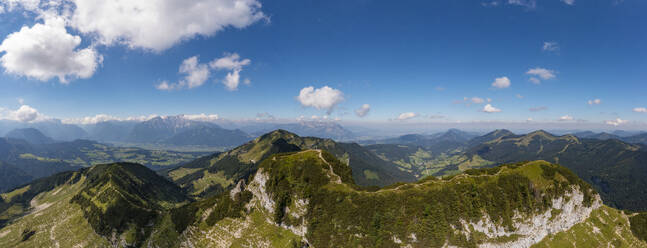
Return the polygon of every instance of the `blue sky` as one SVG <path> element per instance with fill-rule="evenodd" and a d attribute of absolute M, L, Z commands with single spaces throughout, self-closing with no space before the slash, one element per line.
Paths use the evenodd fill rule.
<path fill-rule="evenodd" d="M 9 5 L 8 1 L 0 0 L 0 39 L 9 40 L 10 35 L 48 20 L 63 20 L 66 32 L 83 40 L 71 52 L 88 49 L 94 53 L 95 71 L 80 76 L 70 73 L 65 83 L 55 76 L 40 80 L 24 68 L 35 63 L 47 70 L 61 70 L 42 61 L 42 56 L 21 56 L 25 51 L 10 45 L 0 45 L 0 56 L 15 55 L 23 60 L 8 62 L 0 59 L 0 104 L 7 119 L 23 104 L 35 109 L 44 116 L 65 119 L 105 114 L 116 117 L 207 113 L 230 119 L 254 118 L 258 113 L 268 113 L 279 118 L 291 119 L 323 115 L 351 122 L 471 122 L 475 121 L 576 123 L 585 121 L 620 128 L 624 125 L 647 126 L 647 94 L 647 2 L 638 0 L 544 1 L 478 1 L 474 0 L 410 1 L 318 1 L 296 0 L 276 1 L 236 0 L 215 2 L 236 2 L 254 7 L 231 17 L 226 13 L 204 13 L 224 28 L 212 28 L 210 23 L 197 23 L 199 32 L 180 37 L 169 37 L 166 33 L 181 30 L 166 27 L 163 23 L 143 25 L 128 23 L 116 23 L 100 26 L 77 18 L 74 8 L 80 8 L 86 0 L 62 0 L 60 7 Z M 179 70 L 183 61 L 197 55 L 198 67 L 210 75 L 204 80 L 197 78 L 198 86 L 161 90 L 155 87 L 165 82 L 171 85 L 187 80 Z M 248 58 L 249 64 L 224 67 L 210 67 L 208 63 L 233 54 L 239 55 L 238 62 Z M 237 69 L 240 76 L 236 90 L 228 90 L 221 81 Z M 495 80 L 503 77 L 509 79 L 510 87 L 500 88 L 491 86 Z M 364 104 L 370 104 L 370 110 L 362 118 L 354 112 Z M 301 89 L 313 86 L 313 94 L 307 94 L 299 101 Z M 527 73 L 530 69 L 543 69 L 545 78 Z M 133 33 L 139 26 L 159 31 Z M 175 19 L 196 13 L 169 13 Z M 71 15 L 62 10 L 65 3 L 73 10 Z M 173 4 L 173 0 L 158 0 L 159 4 Z M 327 85 L 331 91 L 315 91 Z M 539 85 L 530 81 L 532 77 L 540 79 Z M 65 73 L 76 70 L 72 65 Z M 195 0 L 208 3 L 213 0 Z"/>

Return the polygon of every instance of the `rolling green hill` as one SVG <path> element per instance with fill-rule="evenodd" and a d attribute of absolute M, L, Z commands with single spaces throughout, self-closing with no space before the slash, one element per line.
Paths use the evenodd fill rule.
<path fill-rule="evenodd" d="M 416 179 L 408 173 L 401 171 L 392 163 L 381 159 L 370 151 L 354 143 L 338 143 L 330 139 L 323 139 L 311 137 L 300 137 L 295 134 L 282 130 L 277 130 L 261 136 L 243 145 L 229 151 L 204 157 L 183 165 L 168 172 L 168 177 L 193 195 L 202 196 L 220 192 L 234 185 L 238 180 L 247 178 L 256 171 L 259 162 L 273 154 L 284 152 L 300 151 L 306 149 L 325 149 L 348 165 L 353 169 L 353 177 L 358 184 L 366 186 L 373 185 L 381 186 L 403 181 L 412 181 Z"/>

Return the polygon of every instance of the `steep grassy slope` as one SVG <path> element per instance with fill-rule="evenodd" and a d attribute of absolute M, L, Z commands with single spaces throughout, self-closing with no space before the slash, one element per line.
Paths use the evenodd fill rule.
<path fill-rule="evenodd" d="M 60 177 L 57 185 L 49 190 L 42 191 L 35 196 L 25 197 L 27 206 L 21 217 L 13 220 L 7 225 L 0 228 L 0 247 L 24 247 L 28 248 L 53 247 L 109 247 L 110 244 L 106 238 L 96 234 L 93 228 L 84 217 L 81 207 L 77 204 L 70 203 L 71 198 L 82 189 L 85 178 L 77 172 L 66 174 L 67 180 L 60 180 L 65 177 Z M 21 192 L 10 192 L 19 196 Z"/>
<path fill-rule="evenodd" d="M 245 179 L 255 172 L 260 161 L 276 153 L 296 151 L 307 149 L 323 149 L 330 152 L 353 169 L 353 176 L 356 182 L 361 185 L 385 185 L 401 181 L 412 181 L 416 179 L 409 174 L 400 170 L 392 163 L 381 159 L 368 150 L 354 143 L 337 143 L 332 140 L 309 137 L 300 137 L 295 134 L 281 130 L 277 130 L 261 136 L 243 145 L 224 153 L 220 153 L 198 159 L 168 172 L 169 177 L 180 186 L 186 189 L 193 195 L 204 196 L 220 192 L 229 187 L 240 179 Z"/>
<path fill-rule="evenodd" d="M 634 223 L 630 223 L 626 214 L 621 211 L 608 207 L 605 206 L 593 211 L 587 220 L 574 226 L 567 231 L 550 235 L 537 244 L 531 247 L 536 248 L 548 248 L 555 247 L 566 248 L 589 247 L 609 247 L 622 248 L 645 247 L 647 244 L 632 233 L 629 226 L 634 227 Z M 643 222 L 642 226 L 647 227 Z"/>
<path fill-rule="evenodd" d="M 55 247 L 67 241 L 67 247 L 84 242 L 92 241 L 86 246 L 104 246 L 108 244 L 123 246 L 141 246 L 150 235 L 154 225 L 171 209 L 190 202 L 189 200 L 177 186 L 142 165 L 125 163 L 99 165 L 76 172 L 68 172 L 41 179 L 23 187 L 1 195 L 3 200 L 0 206 L 1 233 L 5 234 L 0 239 L 0 244 L 6 244 L 10 247 L 14 246 L 37 247 Z M 63 240 L 69 232 L 75 240 Z"/>
<path fill-rule="evenodd" d="M 72 198 L 71 202 L 80 205 L 84 212 L 84 216 L 98 234 L 109 237 L 123 235 L 126 243 L 137 245 L 144 241 L 152 229 L 151 225 L 161 211 L 170 209 L 188 201 L 188 199 L 178 187 L 157 174 L 141 165 L 128 163 L 117 163 L 94 166 L 83 172 L 87 178 L 82 190 Z M 117 242 L 113 237 L 112 243 Z"/>
<path fill-rule="evenodd" d="M 608 140 L 580 139 L 572 135 L 558 136 L 542 131 L 538 131 L 525 135 L 518 135 L 506 136 L 483 143 L 470 149 L 466 154 L 470 156 L 478 156 L 486 160 L 503 163 L 540 159 L 561 164 L 569 168 L 581 178 L 591 184 L 601 195 L 605 203 L 613 207 L 641 211 L 647 210 L 647 152 L 638 146 L 625 143 L 621 141 L 612 139 Z"/>

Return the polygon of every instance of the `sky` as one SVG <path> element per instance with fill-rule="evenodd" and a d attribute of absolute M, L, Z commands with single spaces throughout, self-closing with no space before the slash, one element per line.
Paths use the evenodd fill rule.
<path fill-rule="evenodd" d="M 288 120 L 326 120 L 353 123 L 409 124 L 415 123 L 528 123 L 570 127 L 584 126 L 617 129 L 647 129 L 647 0 L 440 0 L 436 1 L 306 0 L 265 1 L 261 0 L 191 0 L 111 1 L 75 0 L 0 0 L 0 118 L 31 122 L 55 117 L 71 123 L 84 123 L 109 119 L 141 118 L 152 115 L 203 114 L 208 117 L 236 120 L 273 117 Z"/>

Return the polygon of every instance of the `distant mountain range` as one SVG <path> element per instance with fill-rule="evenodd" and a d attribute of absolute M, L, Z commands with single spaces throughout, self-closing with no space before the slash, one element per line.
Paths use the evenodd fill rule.
<path fill-rule="evenodd" d="M 296 123 L 271 124 L 273 123 L 257 123 L 254 125 L 246 125 L 241 127 L 241 129 L 245 130 L 254 136 L 258 136 L 274 130 L 280 129 L 288 131 L 304 137 L 316 137 L 333 139 L 339 141 L 345 141 L 354 139 L 356 135 L 339 124 L 335 122 L 327 121 L 300 121 Z"/>
<path fill-rule="evenodd" d="M 16 129 L 32 128 L 37 129 L 46 136 L 59 141 L 70 141 L 83 138 L 87 138 L 88 134 L 85 130 L 80 127 L 76 125 L 63 123 L 59 120 L 50 120 L 32 123 L 26 123 L 14 121 L 6 120 L 0 120 L 0 136 L 5 136 L 9 132 Z"/>
<path fill-rule="evenodd" d="M 379 144 L 396 144 L 420 146 L 435 152 L 445 152 L 460 148 L 466 144 L 470 140 L 478 136 L 478 134 L 463 131 L 456 129 L 450 129 L 445 132 L 442 132 L 429 135 L 417 134 L 410 134 L 388 139 L 378 140 L 370 140 L 360 141 L 360 143 L 364 145 Z"/>
<path fill-rule="evenodd" d="M 223 147 L 235 147 L 248 141 L 253 137 L 278 129 L 286 130 L 305 137 L 314 137 L 329 138 L 337 140 L 352 140 L 357 136 L 334 121 L 302 121 L 294 123 L 279 123 L 258 121 L 237 123 L 221 121 L 227 128 L 213 122 L 190 119 L 183 115 L 176 116 L 159 116 L 146 121 L 139 122 L 131 121 L 108 121 L 82 125 L 87 133 L 76 138 L 82 138 L 104 142 L 112 142 L 134 144 L 163 144 L 175 146 L 200 146 Z M 0 124 L 0 132 L 3 128 Z"/>
<path fill-rule="evenodd" d="M 631 132 L 631 133 L 624 131 L 617 131 L 612 134 L 604 132 L 598 133 L 593 132 L 589 131 L 579 132 L 572 134 L 580 138 L 598 139 L 600 140 L 615 139 L 624 141 L 629 143 L 640 144 L 647 144 L 647 133 L 643 132 L 641 133 Z"/>
<path fill-rule="evenodd" d="M 56 142 L 51 138 L 46 136 L 37 129 L 33 128 L 23 128 L 21 129 L 15 129 L 11 131 L 5 135 L 6 138 L 15 139 L 19 139 L 24 140 L 31 144 L 50 144 Z"/>

